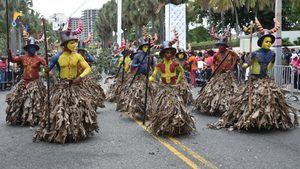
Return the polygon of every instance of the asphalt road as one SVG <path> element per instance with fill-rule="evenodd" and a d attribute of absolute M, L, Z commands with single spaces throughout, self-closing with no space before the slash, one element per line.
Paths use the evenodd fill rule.
<path fill-rule="evenodd" d="M 150 169 L 167 169 L 176 168 L 180 169 L 191 168 L 211 168 L 250 169 L 254 168 L 265 169 L 291 169 L 300 168 L 300 128 L 287 131 L 253 132 L 242 132 L 222 130 L 215 130 L 207 129 L 206 124 L 219 120 L 217 118 L 194 113 L 198 134 L 176 138 L 167 138 L 155 137 L 149 134 L 142 125 L 125 115 L 115 111 L 115 105 L 111 103 L 106 103 L 106 108 L 98 110 L 98 120 L 100 128 L 100 132 L 87 140 L 76 144 L 67 144 L 63 145 L 40 142 L 32 143 L 32 138 L 35 128 L 25 127 L 13 127 L 5 124 L 5 95 L 9 92 L 0 92 L 0 169 L 21 169 L 25 168 L 36 169 L 47 169 L 84 168 L 88 169 L 92 168 L 127 169 L 143 168 Z"/>

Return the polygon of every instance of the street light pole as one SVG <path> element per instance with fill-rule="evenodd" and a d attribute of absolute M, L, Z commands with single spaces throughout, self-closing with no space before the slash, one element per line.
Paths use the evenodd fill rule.
<path fill-rule="evenodd" d="M 276 0 L 275 7 L 275 17 L 277 18 L 281 25 L 277 32 L 276 33 L 275 38 L 276 36 L 275 47 L 276 58 L 275 61 L 275 65 L 282 65 L 282 61 L 281 57 L 282 53 L 282 48 L 281 50 L 282 42 L 281 34 L 282 28 L 282 0 Z"/>
<path fill-rule="evenodd" d="M 118 0 L 117 3 L 118 1 L 118 10 L 117 15 L 118 13 L 117 22 L 117 42 L 119 46 L 121 46 L 121 42 L 122 36 L 121 38 L 122 34 L 122 0 Z"/>

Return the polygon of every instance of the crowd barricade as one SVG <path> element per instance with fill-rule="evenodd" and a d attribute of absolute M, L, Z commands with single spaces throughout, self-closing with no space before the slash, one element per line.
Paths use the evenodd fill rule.
<path fill-rule="evenodd" d="M 20 72 L 18 71 L 19 72 L 13 71 L 9 71 L 8 73 L 7 69 L 0 69 L 0 91 L 3 91 L 8 90 L 17 83 L 20 79 Z"/>
<path fill-rule="evenodd" d="M 276 65 L 275 64 L 273 71 L 271 72 L 273 76 L 275 83 L 279 86 L 286 92 L 287 92 L 287 96 L 294 99 L 295 101 L 299 99 L 298 98 L 296 95 L 296 93 L 300 93 L 299 88 L 296 87 L 297 84 L 300 87 L 299 73 L 298 75 L 296 71 L 292 66 Z"/>

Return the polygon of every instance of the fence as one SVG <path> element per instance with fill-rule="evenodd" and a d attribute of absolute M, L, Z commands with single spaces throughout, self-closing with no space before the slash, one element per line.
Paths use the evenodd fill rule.
<path fill-rule="evenodd" d="M 298 101 L 298 97 L 294 94 L 300 92 L 300 74 L 292 67 L 291 66 L 275 65 L 273 70 L 272 74 L 274 78 L 275 83 L 281 87 L 284 91 L 289 92 L 289 97 L 293 98 Z"/>
<path fill-rule="evenodd" d="M 16 71 L 12 70 L 8 72 L 7 69 L 0 69 L 0 90 L 4 91 L 5 90 L 10 89 L 14 84 L 18 82 L 19 79 L 20 81 L 20 73 L 21 73 L 20 71 Z"/>

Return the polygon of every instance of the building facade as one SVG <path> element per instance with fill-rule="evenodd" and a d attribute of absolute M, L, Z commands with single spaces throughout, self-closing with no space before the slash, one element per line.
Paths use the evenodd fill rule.
<path fill-rule="evenodd" d="M 100 10 L 96 9 L 88 9 L 83 11 L 82 12 L 83 29 L 83 34 L 82 32 L 81 36 L 83 39 L 87 38 L 89 34 L 93 34 L 94 28 L 94 26 L 98 12 Z"/>

